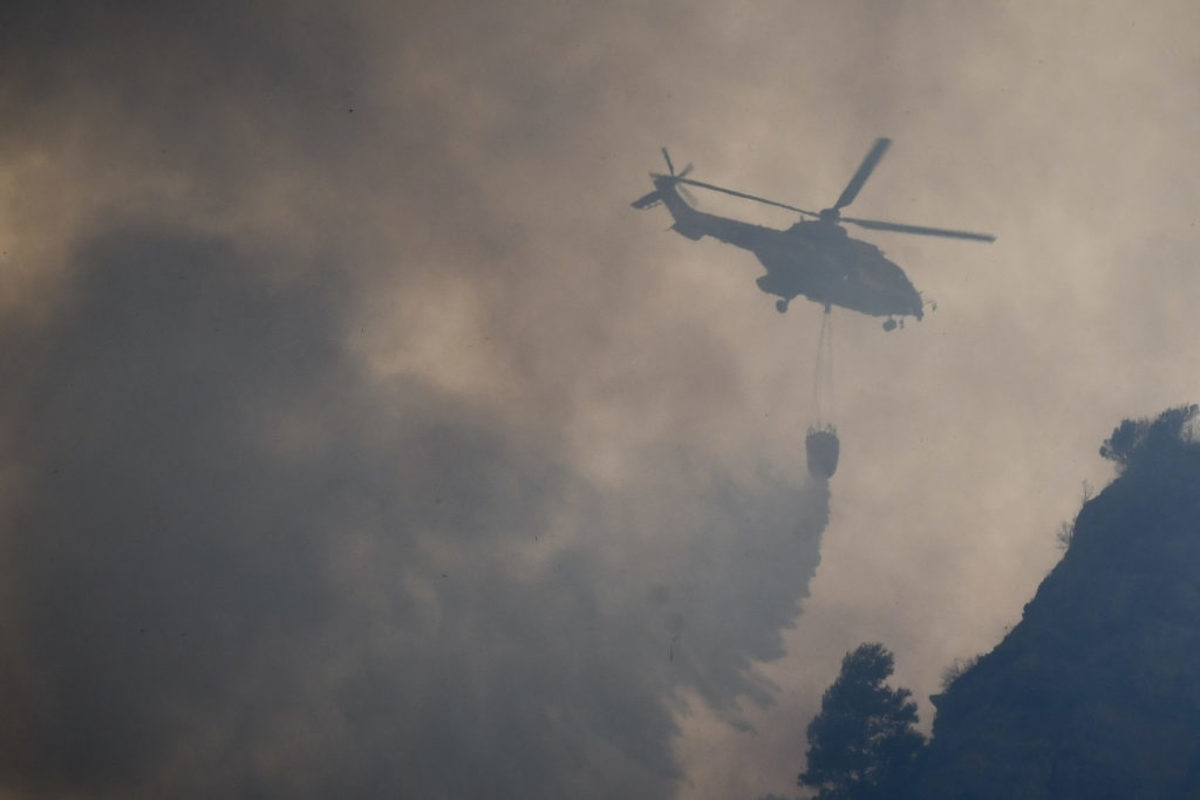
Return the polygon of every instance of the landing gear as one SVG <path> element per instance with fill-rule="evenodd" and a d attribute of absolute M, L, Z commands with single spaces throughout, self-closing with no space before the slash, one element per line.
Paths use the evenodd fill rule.
<path fill-rule="evenodd" d="M 776 310 L 781 314 L 786 313 L 788 309 L 789 305 L 789 301 L 784 299 L 780 299 L 776 301 L 775 306 Z"/>
<path fill-rule="evenodd" d="M 894 319 L 889 317 L 886 321 L 883 322 L 882 327 L 885 332 L 890 332 L 898 327 L 898 322 Z"/>

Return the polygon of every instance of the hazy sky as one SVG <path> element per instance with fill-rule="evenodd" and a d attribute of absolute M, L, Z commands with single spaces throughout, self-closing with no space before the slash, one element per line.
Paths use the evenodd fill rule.
<path fill-rule="evenodd" d="M 1200 186 L 1200 13 L 1192 3 L 707 2 L 617 3 L 130 3 L 8 3 L 0 15 L 0 320 L 3 578 L 0 788 L 13 797 L 303 796 L 736 798 L 790 792 L 804 755 L 804 728 L 848 648 L 879 640 L 896 652 L 897 682 L 915 690 L 926 726 L 943 667 L 996 644 L 1057 557 L 1053 532 L 1078 509 L 1082 484 L 1110 476 L 1096 449 L 1118 420 L 1200 397 L 1196 194 Z M 853 205 L 854 215 L 996 233 L 994 245 L 869 232 L 939 310 L 889 335 L 874 318 L 834 312 L 835 410 L 843 456 L 829 490 L 809 484 L 803 456 L 820 308 L 799 301 L 782 317 L 753 283 L 761 269 L 749 253 L 668 233 L 666 210 L 633 211 L 665 144 L 701 178 L 815 209 L 831 204 L 876 136 L 895 143 Z M 703 208 L 783 227 L 789 214 L 702 195 Z"/>

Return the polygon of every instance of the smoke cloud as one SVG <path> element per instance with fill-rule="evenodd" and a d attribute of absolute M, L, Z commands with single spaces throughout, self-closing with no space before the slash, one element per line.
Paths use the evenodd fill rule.
<path fill-rule="evenodd" d="M 550 797 L 671 796 L 681 775 L 671 749 L 688 691 L 737 724 L 739 698 L 767 704 L 771 692 L 751 663 L 781 656 L 780 630 L 792 620 L 815 568 L 829 501 L 825 485 L 801 486 L 763 465 L 745 476 L 687 447 L 648 448 L 619 486 L 602 484 L 573 468 L 569 448 L 524 438 L 487 410 L 410 377 L 381 378 L 341 338 L 353 309 L 343 273 L 311 265 L 309 281 L 273 281 L 272 253 L 149 219 L 84 237 L 72 251 L 59 299 L 43 323 L 9 327 L 2 350 L 15 355 L 3 393 L 6 454 L 3 726 L 0 784 L 27 797 L 279 796 Z"/>
<path fill-rule="evenodd" d="M 1077 510 L 1079 480 L 1108 481 L 1095 449 L 1117 420 L 1196 397 L 1197 339 L 1195 243 L 1198 17 L 1195 3 L 959 6 L 932 1 L 816 3 L 348 2 L 14 2 L 0 7 L 0 585 L 1 792 L 24 797 L 298 796 L 612 796 L 718 798 L 792 793 L 803 755 L 802 732 L 845 652 L 865 640 L 887 643 L 928 724 L 941 669 L 998 641 L 1056 558 L 1053 532 Z M 876 136 L 896 142 L 850 209 L 855 216 L 997 233 L 993 246 L 866 231 L 941 310 L 886 336 L 875 319 L 835 312 L 836 394 L 831 408 L 843 444 L 830 525 L 826 488 L 807 484 L 803 453 L 819 307 L 798 305 L 780 316 L 754 284 L 760 267 L 748 252 L 666 233 L 662 210 L 634 211 L 665 146 L 699 178 L 811 209 L 829 206 Z M 703 195 L 703 210 L 784 228 L 792 216 Z"/>

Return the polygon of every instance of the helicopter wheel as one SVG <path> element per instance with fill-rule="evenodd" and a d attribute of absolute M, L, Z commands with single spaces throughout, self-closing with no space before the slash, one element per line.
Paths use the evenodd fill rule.
<path fill-rule="evenodd" d="M 889 332 L 897 328 L 898 324 L 894 318 L 888 318 L 882 325 L 884 331 Z"/>
<path fill-rule="evenodd" d="M 788 300 L 780 299 L 776 301 L 775 307 L 777 311 L 781 314 L 786 313 L 788 309 L 789 305 Z"/>

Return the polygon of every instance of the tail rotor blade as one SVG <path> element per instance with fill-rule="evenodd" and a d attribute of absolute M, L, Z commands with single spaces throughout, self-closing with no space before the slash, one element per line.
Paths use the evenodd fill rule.
<path fill-rule="evenodd" d="M 693 164 L 689 162 L 676 176 L 678 178 L 684 178 L 691 172 L 693 168 Z"/>
<path fill-rule="evenodd" d="M 877 139 L 871 149 L 864 158 L 858 169 L 838 199 L 833 208 L 840 209 L 850 204 L 855 198 L 891 144 L 891 139 L 881 137 Z"/>
<path fill-rule="evenodd" d="M 661 148 L 664 157 L 668 166 L 669 172 L 674 177 L 675 173 L 674 167 L 668 152 L 665 146 Z"/>

